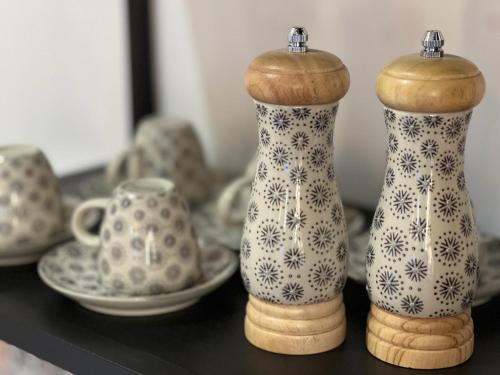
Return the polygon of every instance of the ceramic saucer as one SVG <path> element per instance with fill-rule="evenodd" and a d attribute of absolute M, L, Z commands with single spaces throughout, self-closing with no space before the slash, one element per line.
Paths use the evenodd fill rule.
<path fill-rule="evenodd" d="M 77 188 L 78 194 L 82 199 L 86 200 L 98 197 L 103 197 L 108 196 L 112 193 L 112 188 L 107 183 L 105 177 L 105 173 L 102 171 L 96 171 L 91 174 L 87 176 L 85 176 L 82 180 L 78 182 Z"/>
<path fill-rule="evenodd" d="M 366 251 L 370 235 L 370 230 L 365 230 L 365 231 L 351 237 L 350 236 L 349 243 L 350 246 L 349 251 L 349 259 L 348 276 L 352 279 L 360 283 L 366 283 L 366 272 L 365 268 L 366 260 Z"/>
<path fill-rule="evenodd" d="M 98 249 L 72 241 L 55 248 L 42 257 L 38 265 L 38 272 L 42 280 L 51 288 L 69 298 L 74 300 L 84 307 L 103 314 L 123 316 L 144 316 L 160 314 L 176 311 L 192 305 L 202 297 L 223 284 L 235 271 L 238 267 L 238 259 L 234 252 L 223 247 L 201 247 L 201 257 L 202 279 L 190 288 L 176 292 L 147 296 L 141 296 L 115 292 L 102 286 L 99 281 L 99 277 L 96 263 Z"/>
<path fill-rule="evenodd" d="M 192 221 L 196 231 L 200 243 L 204 246 L 211 246 L 217 244 L 221 244 L 233 250 L 240 250 L 241 239 L 243 230 L 243 224 L 226 224 L 217 216 L 216 201 L 212 200 L 192 210 Z"/>
<path fill-rule="evenodd" d="M 494 296 L 500 293 L 500 239 L 491 237 L 483 237 L 480 239 L 479 250 L 479 279 L 474 304 L 476 306 L 487 302 Z"/>
<path fill-rule="evenodd" d="M 64 230 L 56 234 L 46 242 L 42 244 L 31 244 L 7 250 L 0 250 L 0 266 L 11 266 L 29 264 L 37 261 L 43 254 L 46 250 L 57 244 L 68 240 L 72 238 L 72 235 L 70 227 L 71 215 L 81 201 L 79 198 L 69 195 L 63 195 L 64 217 L 65 226 Z M 97 224 L 99 217 L 98 212 L 89 212 L 85 219 L 85 223 L 86 227 L 90 228 Z"/>

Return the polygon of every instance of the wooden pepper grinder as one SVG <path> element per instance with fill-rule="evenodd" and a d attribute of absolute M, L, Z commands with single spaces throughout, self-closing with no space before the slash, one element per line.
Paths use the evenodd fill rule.
<path fill-rule="evenodd" d="M 478 276 L 478 235 L 464 176 L 464 152 L 467 130 L 473 109 L 483 97 L 485 84 L 482 74 L 474 64 L 464 58 L 443 53 L 444 41 L 441 32 L 433 30 L 425 34 L 422 53 L 399 57 L 384 67 L 378 78 L 376 86 L 377 96 L 385 106 L 384 114 L 388 137 L 386 174 L 380 200 L 374 216 L 367 255 L 367 288 L 372 304 L 368 319 L 366 342 L 368 350 L 377 358 L 398 366 L 422 369 L 444 368 L 457 365 L 467 360 L 473 352 L 473 325 L 470 311 Z"/>
<path fill-rule="evenodd" d="M 329 53 L 306 48 L 307 34 L 304 28 L 296 27 L 290 31 L 288 49 L 269 51 L 252 60 L 245 77 L 246 89 L 255 100 L 259 139 L 257 167 L 246 218 L 241 246 L 241 273 L 246 288 L 250 295 L 246 310 L 245 335 L 251 343 L 262 349 L 283 354 L 311 354 L 327 351 L 341 344 L 345 337 L 346 324 L 342 293 L 346 278 L 347 246 L 347 230 L 342 206 L 335 182 L 333 163 L 333 128 L 338 102 L 347 92 L 349 84 L 349 73 L 339 58 Z"/>

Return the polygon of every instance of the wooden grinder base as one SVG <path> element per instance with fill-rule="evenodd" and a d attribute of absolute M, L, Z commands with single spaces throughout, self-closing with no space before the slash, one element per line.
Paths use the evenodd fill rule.
<path fill-rule="evenodd" d="M 342 294 L 330 301 L 316 304 L 304 305 L 288 305 L 269 303 L 250 295 L 246 309 L 245 328 L 245 335 L 252 344 L 267 351 L 283 354 L 304 355 L 324 352 L 339 346 L 345 339 L 346 330 L 345 309 Z"/>
<path fill-rule="evenodd" d="M 368 318 L 366 334 L 366 343 L 368 351 L 377 358 L 391 364 L 403 367 L 419 369 L 435 369 L 455 366 L 464 362 L 472 355 L 474 342 L 473 322 L 469 311 L 452 317 L 436 318 L 412 318 L 384 311 L 372 304 Z"/>

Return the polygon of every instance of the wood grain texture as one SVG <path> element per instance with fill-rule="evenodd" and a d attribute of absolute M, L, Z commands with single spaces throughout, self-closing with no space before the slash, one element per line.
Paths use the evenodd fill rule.
<path fill-rule="evenodd" d="M 325 352 L 339 346 L 345 340 L 346 328 L 345 309 L 342 294 L 331 301 L 317 304 L 305 305 L 283 305 L 266 302 L 250 295 L 246 310 L 245 327 L 245 335 L 252 344 L 260 348 L 268 351 L 282 354 L 303 355 Z"/>
<path fill-rule="evenodd" d="M 452 317 L 438 318 L 412 318 L 384 311 L 372 304 L 368 318 L 366 334 L 366 343 L 368 351 L 378 359 L 398 366 L 419 369 L 434 369 L 451 367 L 463 363 L 472 355 L 474 343 L 473 322 L 469 311 Z"/>
<path fill-rule="evenodd" d="M 248 93 L 255 99 L 263 103 L 282 105 L 316 105 L 336 102 L 346 94 L 350 84 L 348 71 L 340 59 L 334 55 L 327 52 L 316 50 L 309 50 L 305 53 L 290 53 L 286 50 L 275 50 L 263 54 L 255 58 L 250 65 L 245 76 L 245 83 Z"/>
<path fill-rule="evenodd" d="M 411 54 L 396 59 L 385 66 L 378 77 L 376 85 L 376 92 L 379 99 L 388 107 L 411 112 L 430 113 L 442 113 L 463 111 L 476 106 L 482 99 L 485 89 L 485 81 L 477 66 L 462 57 L 446 54 L 441 58 L 424 58 L 417 54 Z"/>

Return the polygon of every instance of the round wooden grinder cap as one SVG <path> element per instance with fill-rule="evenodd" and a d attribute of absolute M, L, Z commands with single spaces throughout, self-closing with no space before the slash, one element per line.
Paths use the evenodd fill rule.
<path fill-rule="evenodd" d="M 425 47 L 420 54 L 411 54 L 400 57 L 385 65 L 378 77 L 376 85 L 376 93 L 381 102 L 388 107 L 402 111 L 426 113 L 442 113 L 463 111 L 476 106 L 482 99 L 485 89 L 484 79 L 477 66 L 468 60 L 458 56 L 443 53 L 442 48 L 444 41 L 440 32 L 433 30 L 426 33 L 422 43 Z"/>
<path fill-rule="evenodd" d="M 255 100 L 270 104 L 294 106 L 307 105 L 316 105 L 336 102 L 345 95 L 349 87 L 349 74 L 347 69 L 338 57 L 330 53 L 318 50 L 304 48 L 302 52 L 297 44 L 297 50 L 292 48 L 275 50 L 261 54 L 252 61 L 245 75 L 245 83 L 247 91 Z"/>

